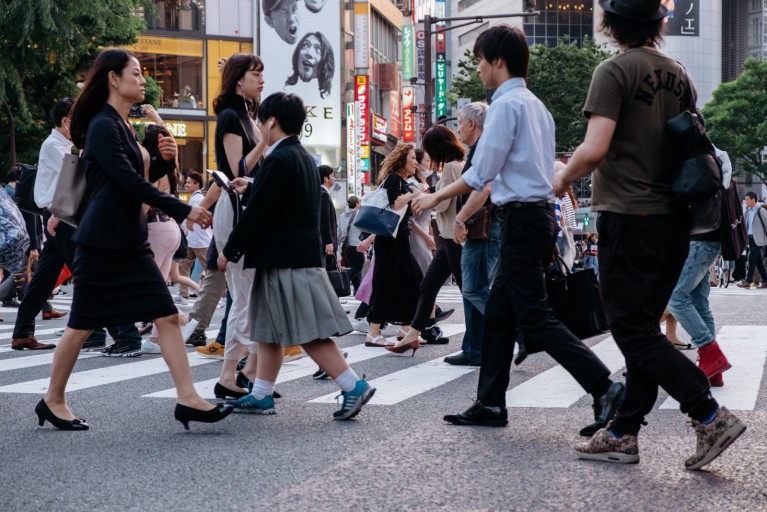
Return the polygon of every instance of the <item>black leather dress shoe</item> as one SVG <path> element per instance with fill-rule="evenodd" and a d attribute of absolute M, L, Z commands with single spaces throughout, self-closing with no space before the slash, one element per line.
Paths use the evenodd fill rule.
<path fill-rule="evenodd" d="M 455 309 L 449 309 L 443 310 L 438 306 L 436 307 L 435 316 L 435 322 L 439 322 L 444 320 L 450 317 L 455 311 Z"/>
<path fill-rule="evenodd" d="M 593 404 L 594 412 L 595 422 L 581 429 L 580 435 L 586 437 L 590 437 L 594 435 L 596 431 L 606 426 L 622 403 L 625 396 L 625 388 L 623 384 L 619 382 L 613 382 L 608 389 L 606 393 L 599 397 Z"/>
<path fill-rule="evenodd" d="M 443 361 L 451 365 L 466 366 L 480 366 L 480 361 L 472 361 L 463 351 L 459 354 L 445 357 Z"/>
<path fill-rule="evenodd" d="M 434 325 L 428 327 L 422 331 L 420 335 L 427 343 L 431 345 L 440 344 L 448 344 L 450 339 L 445 337 L 441 329 L 438 325 L 434 324 Z"/>
<path fill-rule="evenodd" d="M 504 427 L 508 425 L 507 410 L 501 407 L 490 407 L 483 405 L 478 399 L 470 408 L 463 412 L 455 415 L 448 415 L 444 416 L 444 420 L 450 423 L 458 425 Z"/>

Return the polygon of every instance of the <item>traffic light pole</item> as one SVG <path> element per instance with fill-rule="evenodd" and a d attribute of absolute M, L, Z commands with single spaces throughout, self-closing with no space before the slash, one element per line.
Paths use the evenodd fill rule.
<path fill-rule="evenodd" d="M 432 34 L 432 25 L 443 22 L 464 21 L 468 23 L 447 27 L 439 27 L 435 33 L 442 33 L 469 25 L 484 22 L 485 19 L 496 19 L 503 18 L 536 16 L 541 13 L 538 11 L 527 11 L 517 13 L 489 15 L 438 18 L 427 14 L 423 19 L 424 27 L 424 62 L 425 66 L 424 75 L 425 80 L 424 101 L 425 105 L 424 118 L 425 128 L 428 129 L 432 126 L 433 77 L 432 70 L 432 44 L 431 40 Z"/>

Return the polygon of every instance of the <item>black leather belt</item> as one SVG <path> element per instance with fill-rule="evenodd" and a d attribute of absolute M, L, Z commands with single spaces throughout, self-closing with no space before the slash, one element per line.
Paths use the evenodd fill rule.
<path fill-rule="evenodd" d="M 170 218 L 169 216 L 164 214 L 150 214 L 146 216 L 147 222 L 147 223 L 158 222 L 165 222 L 171 219 Z"/>
<path fill-rule="evenodd" d="M 497 209 L 503 212 L 513 209 L 519 208 L 546 207 L 553 204 L 545 200 L 539 201 L 526 202 L 522 201 L 512 201 L 505 204 L 497 207 Z"/>

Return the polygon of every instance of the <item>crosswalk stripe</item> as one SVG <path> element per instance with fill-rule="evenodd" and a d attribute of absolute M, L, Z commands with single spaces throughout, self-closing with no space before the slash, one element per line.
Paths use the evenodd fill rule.
<path fill-rule="evenodd" d="M 277 379 L 276 384 L 287 382 L 310 376 L 317 370 L 317 366 L 310 357 L 303 358 L 283 364 Z M 361 344 L 342 349 L 348 353 L 347 362 L 351 365 L 363 361 L 389 354 L 383 347 L 367 347 Z M 215 399 L 213 390 L 218 378 L 214 378 L 195 383 L 195 387 L 200 395 L 205 399 Z M 448 337 L 465 332 L 465 324 L 447 324 L 442 326 L 443 334 Z M 142 397 L 155 398 L 173 398 L 177 397 L 176 388 L 171 388 L 165 390 L 145 395 Z M 396 343 L 396 336 L 387 338 L 388 342 Z"/>
<path fill-rule="evenodd" d="M 764 334 L 767 330 L 767 326 L 723 326 L 717 335 L 717 341 L 733 368 L 724 373 L 725 386 L 720 388 L 711 388 L 712 394 L 719 403 L 733 410 L 754 410 L 760 389 L 764 371 L 764 366 L 767 359 L 767 339 Z M 659 408 L 663 409 L 679 409 L 679 403 L 669 396 Z"/>
<path fill-rule="evenodd" d="M 401 370 L 370 381 L 371 385 L 376 388 L 376 393 L 368 404 L 375 405 L 394 405 L 407 399 L 423 393 L 452 381 L 476 370 L 476 368 L 450 365 L 444 362 L 442 357 Z M 336 392 L 311 400 L 310 403 L 336 403 L 336 397 L 340 393 Z"/>
<path fill-rule="evenodd" d="M 53 334 L 64 327 L 59 327 L 36 330 L 35 335 L 37 337 L 44 335 Z M 0 334 L 0 340 L 12 340 L 12 332 L 4 332 Z"/>
<path fill-rule="evenodd" d="M 12 324 L 8 324 L 4 325 L 0 325 L 0 331 L 6 330 L 10 330 L 14 329 L 14 325 Z"/>
<path fill-rule="evenodd" d="M 558 365 L 536 376 L 513 388 L 506 393 L 506 399 L 507 407 L 566 408 L 571 406 L 587 393 L 563 367 Z M 625 359 L 611 336 L 591 348 L 613 374 L 625 366 Z"/>
<path fill-rule="evenodd" d="M 155 358 L 136 362 L 109 366 L 92 370 L 72 373 L 66 389 L 69 392 L 123 381 L 167 372 L 168 368 L 162 358 Z M 44 378 L 0 387 L 0 393 L 16 393 L 39 394 L 44 393 L 48 390 L 49 378 Z M 189 366 L 197 366 L 211 363 L 215 360 L 202 357 L 192 352 L 189 356 Z"/>
<path fill-rule="evenodd" d="M 44 365 L 52 363 L 54 354 L 52 350 L 44 354 L 0 360 L 0 372 L 27 368 Z M 85 359 L 99 356 L 102 354 L 94 353 L 81 353 L 77 359 Z"/>

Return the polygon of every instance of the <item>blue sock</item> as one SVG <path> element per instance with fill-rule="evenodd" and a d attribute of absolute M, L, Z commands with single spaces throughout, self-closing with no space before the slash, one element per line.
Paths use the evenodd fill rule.
<path fill-rule="evenodd" d="M 701 420 L 701 424 L 706 425 L 711 424 L 715 419 L 717 415 L 718 410 L 718 406 L 710 414 L 707 418 L 702 421 Z"/>
<path fill-rule="evenodd" d="M 613 438 L 618 439 L 622 436 L 618 436 L 613 430 L 609 429 L 607 429 L 607 431 Z"/>

